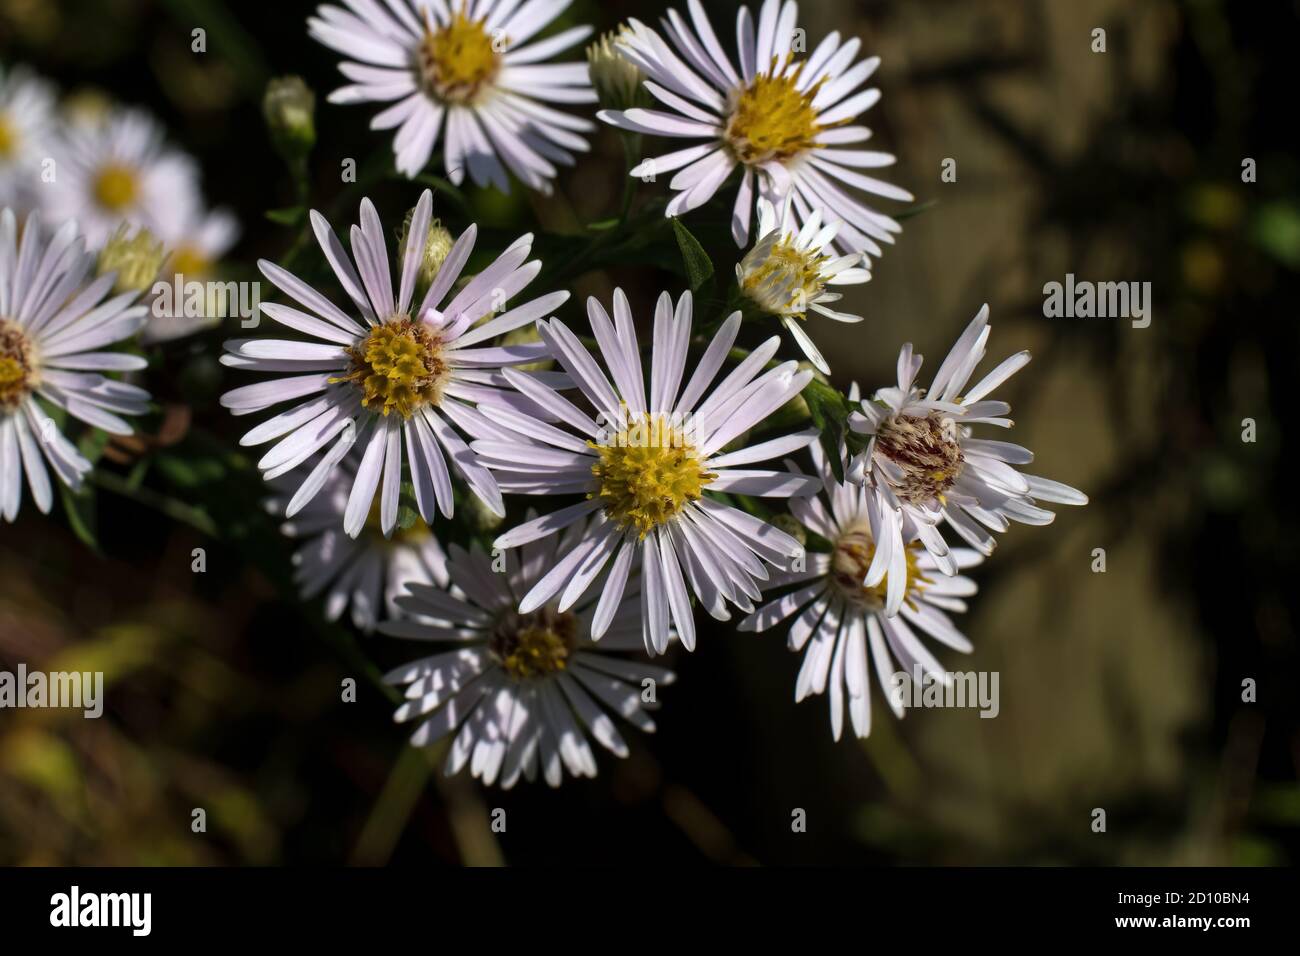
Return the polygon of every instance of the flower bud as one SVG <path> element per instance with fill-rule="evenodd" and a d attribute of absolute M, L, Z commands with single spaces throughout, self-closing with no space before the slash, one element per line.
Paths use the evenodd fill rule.
<path fill-rule="evenodd" d="M 454 243 L 453 235 L 441 223 L 439 219 L 433 218 L 430 223 L 423 255 L 417 275 L 416 284 L 418 290 L 426 290 L 430 286 L 446 259 Z M 410 229 L 414 210 L 408 210 L 398 237 L 398 262 L 402 261 L 406 251 L 407 235 Z"/>
<path fill-rule="evenodd" d="M 647 101 L 643 85 L 644 76 L 639 68 L 622 54 L 617 45 L 618 36 L 629 28 L 623 27 L 618 31 L 607 33 L 587 48 L 590 81 L 597 94 L 600 105 L 604 108 L 622 110 L 644 105 Z"/>
<path fill-rule="evenodd" d="M 305 158 L 315 144 L 314 112 L 315 94 L 299 76 L 285 76 L 269 81 L 263 100 L 263 114 L 274 146 L 286 161 L 295 162 Z"/>
<path fill-rule="evenodd" d="M 108 94 L 95 87 L 83 87 L 70 93 L 64 98 L 62 106 L 64 116 L 71 125 L 89 129 L 97 128 L 112 114 L 113 104 Z"/>
<path fill-rule="evenodd" d="M 145 293 L 153 286 L 167 253 L 162 243 L 156 240 L 148 230 L 143 228 L 135 229 L 124 222 L 107 242 L 99 254 L 97 264 L 97 276 L 115 272 L 114 292 L 118 294 L 129 292 Z"/>

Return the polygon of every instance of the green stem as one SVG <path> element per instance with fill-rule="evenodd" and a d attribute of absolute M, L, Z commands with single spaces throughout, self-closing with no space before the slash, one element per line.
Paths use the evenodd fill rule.
<path fill-rule="evenodd" d="M 630 213 L 639 182 L 630 172 L 639 162 L 641 135 L 634 133 L 623 133 L 622 140 L 625 157 L 625 179 L 620 218 L 620 230 L 626 222 Z"/>
<path fill-rule="evenodd" d="M 387 863 L 416 805 L 433 770 L 433 762 L 430 754 L 424 749 L 411 746 L 403 746 L 359 836 L 351 860 L 354 865 L 375 866 Z"/>
<path fill-rule="evenodd" d="M 91 482 L 98 487 L 158 511 L 170 519 L 189 526 L 209 537 L 219 537 L 219 530 L 210 517 L 201 511 L 143 486 L 132 486 L 126 479 L 114 473 L 98 469 L 91 473 Z"/>

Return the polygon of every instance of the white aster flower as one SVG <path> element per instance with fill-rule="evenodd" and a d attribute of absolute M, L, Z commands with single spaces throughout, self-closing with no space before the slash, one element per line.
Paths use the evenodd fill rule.
<path fill-rule="evenodd" d="M 411 743 L 424 747 L 455 733 L 444 769 L 449 776 L 469 764 L 473 775 L 489 785 L 513 786 L 521 776 L 533 781 L 539 771 L 550 786 L 559 787 L 566 769 L 574 777 L 595 777 L 598 768 L 588 737 L 621 758 L 629 751 L 610 713 L 615 713 L 642 731 L 653 732 L 656 726 L 647 712 L 658 703 L 646 687 L 673 683 L 673 672 L 620 653 L 640 650 L 640 626 L 636 607 L 637 576 L 634 571 L 620 588 L 626 597 L 598 646 L 588 636 L 596 609 L 594 597 L 562 611 L 554 601 L 524 610 L 521 601 L 548 569 L 564 561 L 585 539 L 583 524 L 571 526 L 562 539 L 537 540 L 506 556 L 505 574 L 494 571 L 493 560 L 476 545 L 470 553 L 452 544 L 448 572 L 454 585 L 449 589 L 415 583 L 397 605 L 414 619 L 384 622 L 381 633 L 422 641 L 443 641 L 453 646 L 392 671 L 385 680 L 405 688 L 406 702 L 394 714 L 397 722 L 420 721 Z"/>
<path fill-rule="evenodd" d="M 6 73 L 0 65 L 0 207 L 25 207 L 31 204 L 40 175 L 40 164 L 47 154 L 49 137 L 55 118 L 55 94 L 51 85 L 20 66 Z"/>
<path fill-rule="evenodd" d="M 669 642 L 670 618 L 688 651 L 696 644 L 688 586 L 716 619 L 727 620 L 726 601 L 748 611 L 768 573 L 763 563 L 784 564 L 799 548 L 796 540 L 761 520 L 706 494 L 713 491 L 783 498 L 816 491 L 816 479 L 783 471 L 745 467 L 806 447 L 816 437 L 813 429 L 729 451 L 722 450 L 799 393 L 813 375 L 790 362 L 762 371 L 779 346 L 779 337 L 768 339 L 708 393 L 737 335 L 740 312 L 725 320 L 682 390 L 692 323 L 691 293 L 684 293 L 675 307 L 664 292 L 655 311 L 649 397 L 646 393 L 631 309 L 621 290 L 614 291 L 614 322 L 595 298 L 588 299 L 588 315 L 609 377 L 566 325 L 554 319 L 537 325 L 546 345 L 594 409 L 595 418 L 550 389 L 508 369 L 506 379 L 569 428 L 554 427 L 508 409 L 487 409 L 485 415 L 503 427 L 473 443 L 506 491 L 535 494 L 586 494 L 585 501 L 521 525 L 497 538 L 495 546 L 508 549 L 551 534 L 597 512 L 579 545 L 545 574 L 521 602 L 529 612 L 560 594 L 559 607 L 566 610 L 591 588 L 606 563 L 614 561 L 595 614 L 592 636 L 598 639 L 610 625 L 633 560 L 640 555 L 645 569 L 641 601 L 646 649 L 661 654 Z"/>
<path fill-rule="evenodd" d="M 185 315 L 185 295 L 175 295 L 177 288 L 183 292 L 186 282 L 206 283 L 216 276 L 218 263 L 239 238 L 240 226 L 234 215 L 226 209 L 208 209 L 196 194 L 188 202 L 175 204 L 164 211 L 155 231 L 169 253 L 158 275 L 159 281 L 173 286 L 170 310 L 156 297 L 150 304 L 150 321 L 140 337 L 144 343 L 153 343 L 172 340 L 212 326 L 225 317 L 221 302 L 205 299 L 205 316 Z M 231 308 L 227 301 L 225 311 Z"/>
<path fill-rule="evenodd" d="M 596 102 L 585 62 L 550 64 L 542 62 L 588 37 L 591 27 L 574 27 L 534 43 L 527 43 L 568 7 L 570 0 L 390 0 L 384 6 L 370 0 L 346 0 L 350 10 L 324 5 L 308 20 L 310 36 L 348 57 L 339 69 L 352 82 L 328 96 L 332 103 L 393 102 L 371 120 L 372 129 L 397 129 L 393 144 L 397 170 L 412 178 L 426 166 L 445 124 L 444 161 L 449 179 L 459 185 L 466 170 L 479 187 L 490 183 L 508 192 L 507 168 L 529 187 L 549 194 L 556 164 L 572 165 L 574 152 L 590 148 L 582 135 L 595 127 L 588 121 L 546 105 Z"/>
<path fill-rule="evenodd" d="M 836 256 L 829 247 L 840 225 L 836 220 L 823 225 L 820 211 L 814 211 L 801 228 L 792 216 L 792 203 L 787 199 L 780 212 L 764 197 L 758 200 L 760 239 L 736 267 L 738 285 L 743 295 L 765 312 L 777 316 L 813 365 L 824 374 L 831 374 L 827 361 L 802 327 L 810 310 L 837 321 L 849 323 L 861 322 L 863 317 L 833 310 L 826 304 L 840 300 L 840 293 L 827 291 L 827 286 L 866 283 L 871 277 L 870 271 L 861 265 L 867 260 L 860 254 Z"/>
<path fill-rule="evenodd" d="M 78 489 L 92 465 L 62 433 L 41 405 L 41 400 L 92 426 L 114 434 L 130 434 L 133 428 L 120 416 L 145 414 L 150 396 L 137 386 L 106 378 L 101 371 L 140 371 L 147 363 L 138 356 L 98 350 L 132 336 L 145 322 L 145 307 L 132 305 L 136 293 L 127 293 L 106 299 L 115 282 L 112 273 L 87 282 L 96 257 L 87 253 L 74 221 L 67 223 L 51 237 L 44 236 L 38 214 L 31 214 L 20 231 L 12 210 L 0 211 L 0 513 L 11 522 L 19 511 L 24 473 L 38 510 L 49 512 L 53 493 L 45 463 L 65 485 Z"/>
<path fill-rule="evenodd" d="M 885 573 L 885 556 L 916 535 L 946 574 L 955 573 L 957 565 L 936 526 L 945 519 L 966 542 L 986 556 L 992 552 L 996 541 L 990 531 L 1006 531 L 1011 520 L 1034 525 L 1050 524 L 1055 514 L 1038 506 L 1039 501 L 1073 505 L 1087 504 L 1087 496 L 1065 484 L 1019 473 L 1014 466 L 1032 463 L 1034 454 L 1021 446 L 1007 442 L 973 438 L 971 426 L 982 424 L 1010 428 L 1009 404 L 986 397 L 1031 359 L 1027 350 L 1008 357 L 971 388 L 966 385 L 983 356 L 990 331 L 986 304 L 959 338 L 939 368 L 928 391 L 914 385 L 923 360 L 908 343 L 901 350 L 897 366 L 898 386 L 881 389 L 849 417 L 851 430 L 871 437 L 864 451 L 852 462 L 851 477 L 869 483 L 880 499 L 888 530 L 879 536 L 892 538 L 892 545 L 878 549 L 865 583 L 875 586 Z"/>
<path fill-rule="evenodd" d="M 738 165 L 742 174 L 732 216 L 732 234 L 738 246 L 746 245 L 756 193 L 777 205 L 790 194 L 798 221 L 805 222 L 817 208 L 843 221 L 834 245 L 843 252 L 882 253 L 878 242 L 892 243 L 900 224 L 863 204 L 853 193 L 858 190 L 895 200 L 911 201 L 909 192 L 856 170 L 893 165 L 894 157 L 886 153 L 839 147 L 864 142 L 872 134 L 867 127 L 850 124 L 881 97 L 877 88 L 856 92 L 880 64 L 876 56 L 852 65 L 861 43 L 855 38 L 842 43 L 837 32 L 824 39 L 805 60 L 792 51 L 797 10 L 793 0 L 764 0 L 756 28 L 748 7 L 741 7 L 738 18 L 739 71 L 722 47 L 699 0 L 687 0 L 691 24 L 671 8 L 661 23 L 666 38 L 635 19 L 618 42 L 622 51 L 647 77 L 645 88 L 669 110 L 643 109 L 598 112 L 601 120 L 638 133 L 705 141 L 643 162 L 631 172 L 637 176 L 656 176 L 678 170 L 669 185 L 677 194 L 665 209 L 668 216 L 678 216 L 709 201 Z"/>
<path fill-rule="evenodd" d="M 449 517 L 454 507 L 449 464 L 496 514 L 505 514 L 497 483 L 458 434 L 482 417 L 471 403 L 534 407 L 507 386 L 501 367 L 538 361 L 546 355 L 543 346 L 473 347 L 543 317 L 567 299 L 568 292 L 554 292 L 479 323 L 519 293 L 541 269 L 540 261 L 527 262 L 533 236 L 523 236 L 453 295 L 452 290 L 472 250 L 478 230 L 472 225 L 457 239 L 420 303 L 412 301 L 430 230 L 432 194 L 425 189 L 416 207 L 409 234 L 423 240 L 404 244 L 398 287 L 394 289 L 383 228 L 371 200 L 361 201 L 360 225 L 351 227 L 352 260 L 321 214 L 310 212 L 315 235 L 360 322 L 296 276 L 265 260 L 258 262 L 264 276 L 309 312 L 284 304 L 262 303 L 261 312 L 312 340 L 245 339 L 230 342 L 223 364 L 258 372 L 281 373 L 281 377 L 229 391 L 220 401 L 238 416 L 290 402 L 295 404 L 249 431 L 240 442 L 247 447 L 280 438 L 258 463 L 268 481 L 292 470 L 329 445 L 328 450 L 290 499 L 285 516 L 292 517 L 322 489 L 353 443 L 363 450 L 343 519 L 344 530 L 355 538 L 364 528 L 377 490 L 381 494 L 380 525 L 386 535 L 396 528 L 404 449 L 420 513 L 430 523 L 436 508 Z M 531 373 L 555 381 L 553 373 Z"/>
<path fill-rule="evenodd" d="M 795 653 L 807 647 L 796 685 L 795 700 L 828 691 L 833 738 L 840 740 L 846 699 L 854 732 L 859 738 L 869 735 L 871 717 L 869 660 L 889 706 L 900 719 L 904 708 L 897 690 L 895 663 L 913 680 L 919 671 L 946 686 L 952 679 L 918 637 L 917 630 L 962 653 L 973 649 L 945 612 L 965 612 L 964 598 L 975 594 L 976 584 L 967 577 L 941 575 L 937 562 L 915 539 L 887 558 L 888 574 L 872 586 L 863 584 L 877 551 L 877 541 L 891 548 L 890 537 L 878 538 L 882 523 L 879 501 L 868 487 L 836 482 L 819 445 L 811 448 L 824 493 L 815 497 L 790 501 L 791 512 L 804 526 L 831 544 L 830 553 L 808 553 L 804 570 L 775 574 L 768 588 L 799 585 L 745 618 L 738 629 L 763 632 L 792 617 L 788 645 Z M 957 568 L 969 568 L 984 560 L 977 551 L 961 547 L 949 553 Z M 897 594 L 898 616 L 886 613 L 886 605 Z"/>
<path fill-rule="evenodd" d="M 76 219 L 81 223 L 89 248 L 99 248 L 123 222 L 158 233 L 173 209 L 196 202 L 199 194 L 198 168 L 191 158 L 165 144 L 163 130 L 152 117 L 140 110 L 116 109 L 100 123 L 69 124 L 51 152 L 57 163 L 56 181 L 44 185 L 41 194 L 47 217 L 57 221 Z"/>
<path fill-rule="evenodd" d="M 397 600 L 409 583 L 427 584 L 445 588 L 449 584 L 446 553 L 427 525 L 419 521 L 386 537 L 381 529 L 378 508 L 373 505 L 362 534 L 354 539 L 344 534 L 341 527 L 355 473 L 355 456 L 350 456 L 330 477 L 322 491 L 293 518 L 281 523 L 281 532 L 302 542 L 293 558 L 295 580 L 305 601 L 325 593 L 325 618 L 336 622 L 350 606 L 352 624 L 366 632 L 373 631 L 381 619 L 399 617 Z M 283 514 L 292 490 L 291 475 L 279 480 L 287 495 L 270 499 L 267 504 L 272 514 Z"/>

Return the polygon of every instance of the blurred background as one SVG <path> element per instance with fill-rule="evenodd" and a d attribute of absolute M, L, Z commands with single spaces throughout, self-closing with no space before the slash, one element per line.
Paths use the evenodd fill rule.
<path fill-rule="evenodd" d="M 744 636 L 714 625 L 664 694 L 657 735 L 634 737 L 629 760 L 601 759 L 598 779 L 502 792 L 440 775 L 390 721 L 391 705 L 368 680 L 412 654 L 398 642 L 323 623 L 318 602 L 299 602 L 289 581 L 289 550 L 258 506 L 264 491 L 250 460 L 232 450 L 241 428 L 214 401 L 231 380 L 215 362 L 226 329 L 158 347 L 147 384 L 162 403 L 142 439 L 112 448 L 93 491 L 46 518 L 27 506 L 16 525 L 0 528 L 0 669 L 104 670 L 109 690 L 102 720 L 59 711 L 0 711 L 0 864 L 300 864 L 617 862 L 767 864 L 1289 864 L 1300 854 L 1300 686 L 1294 615 L 1296 500 L 1283 467 L 1297 352 L 1296 273 L 1300 266 L 1300 179 L 1292 117 L 1299 4 L 1206 0 L 803 0 L 800 21 L 812 43 L 836 28 L 882 58 L 872 146 L 899 156 L 885 177 L 917 195 L 900 240 L 847 299 L 865 325 L 813 329 L 841 384 L 890 385 L 899 345 L 911 340 L 933 370 L 960 329 L 988 301 L 994 327 L 989 362 L 1028 347 L 1035 360 L 1004 389 L 1037 472 L 1086 490 L 1092 505 L 1063 511 L 1050 529 L 1014 526 L 984 569 L 965 626 L 976 652 L 941 657 L 950 668 L 1000 671 L 1001 714 L 919 709 L 896 723 L 879 706 L 869 740 L 832 742 L 825 699 L 792 702 L 798 659 L 780 632 Z M 310 201 L 341 226 L 354 220 L 358 195 L 338 182 L 341 159 L 354 157 L 387 225 L 398 222 L 421 188 L 391 176 L 390 141 L 367 130 L 372 108 L 329 106 L 323 96 L 341 83 L 335 55 L 306 37 L 307 4 L 160 0 L 0 0 L 0 63 L 25 63 L 71 94 L 103 94 L 151 109 L 202 166 L 208 200 L 234 209 L 244 227 L 226 274 L 251 278 L 256 257 L 282 258 L 296 235 L 264 214 L 295 202 L 293 183 L 265 136 L 259 104 L 268 78 L 296 72 L 318 92 Z M 477 220 L 491 243 L 534 229 L 570 236 L 618 210 L 625 166 L 618 136 L 602 128 L 578 176 L 562 176 L 553 198 L 468 190 L 437 210 L 455 232 Z M 1153 284 L 1153 322 L 1043 317 L 1043 286 L 1066 276 Z M 674 245 L 647 241 L 636 267 L 584 273 L 561 317 L 578 319 L 583 299 L 623 286 L 646 315 L 659 289 L 684 287 Z M 629 15 L 654 23 L 659 3 L 576 1 L 562 20 L 610 29 Z M 722 203 L 689 218 L 725 283 L 734 260 Z M 735 3 L 705 3 L 729 46 Z M 639 188 L 637 206 L 664 198 L 664 185 Z M 339 702 L 345 676 L 360 683 L 357 703 Z M 207 809 L 208 833 L 191 833 L 193 807 Z M 491 833 L 488 813 L 506 809 L 507 833 Z M 192 548 L 206 548 L 207 572 L 192 573 Z M 1107 833 L 1091 831 L 1093 807 L 1107 810 Z M 207 30 L 207 53 L 191 52 L 193 28 Z M 807 833 L 791 833 L 793 809 L 807 810 Z M 1256 160 L 1257 182 L 1241 182 L 1244 158 Z M 1258 702 L 1242 702 L 1244 679 L 1258 683 Z M 1094 548 L 1106 549 L 1106 573 L 1092 572 Z M 1106 53 L 1092 52 L 1093 29 L 1106 30 Z M 1256 421 L 1257 440 L 1242 442 L 1242 419 Z M 939 179 L 947 158 L 956 159 L 956 183 Z M 704 304 L 726 297 L 721 284 L 700 294 Z"/>

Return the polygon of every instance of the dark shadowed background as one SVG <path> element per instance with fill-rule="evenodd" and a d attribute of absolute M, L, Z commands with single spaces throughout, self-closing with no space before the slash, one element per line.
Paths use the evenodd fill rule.
<path fill-rule="evenodd" d="M 248 458 L 230 452 L 241 429 L 214 401 L 231 380 L 215 362 L 226 329 L 158 349 L 146 383 L 167 409 L 145 422 L 151 441 L 119 452 L 76 520 L 26 507 L 16 525 L 0 527 L 0 668 L 105 670 L 110 687 L 105 718 L 92 722 L 58 711 L 0 712 L 0 863 L 98 864 L 540 862 L 1278 864 L 1300 855 L 1300 727 L 1295 615 L 1296 499 L 1282 455 L 1295 427 L 1288 391 L 1297 373 L 1296 271 L 1300 268 L 1300 174 L 1294 138 L 1296 3 L 1215 0 L 803 0 L 800 21 L 813 43 L 835 28 L 882 57 L 872 145 L 899 155 L 887 178 L 912 190 L 920 207 L 849 303 L 867 322 L 812 329 L 843 385 L 891 385 L 898 346 L 911 340 L 932 370 L 983 301 L 992 307 L 990 362 L 1027 347 L 1036 357 L 1004 390 L 1038 473 L 1081 487 L 1093 500 L 1044 528 L 1013 527 L 985 568 L 965 626 L 976 653 L 942 657 L 951 668 L 1000 671 L 1001 715 L 932 710 L 887 720 L 878 694 L 871 738 L 832 743 L 825 699 L 792 702 L 798 660 L 779 633 L 740 635 L 712 624 L 664 694 L 658 735 L 634 737 L 629 760 L 604 759 L 597 780 L 498 791 L 431 773 L 365 675 L 411 656 L 410 648 L 326 624 L 288 585 L 288 553 L 260 512 L 261 484 Z M 294 203 L 291 181 L 264 134 L 258 102 L 268 77 L 297 72 L 319 93 L 311 202 L 341 225 L 355 221 L 355 195 L 338 205 L 340 161 L 356 157 L 386 223 L 397 222 L 422 188 L 386 174 L 389 139 L 366 128 L 374 109 L 323 103 L 340 81 L 335 55 L 306 37 L 307 3 L 192 0 L 0 0 L 0 61 L 27 63 L 71 93 L 90 89 L 150 108 L 202 163 L 209 200 L 237 210 L 244 232 L 227 271 L 250 278 L 256 257 L 282 257 L 295 235 L 263 214 Z M 618 209 L 624 163 L 617 136 L 602 128 L 578 176 L 561 176 L 554 198 L 466 190 L 468 209 L 450 201 L 437 210 L 457 233 L 473 217 L 496 243 L 530 229 L 571 234 Z M 1155 301 L 1149 329 L 1122 320 L 1045 318 L 1042 286 L 1065 278 L 1151 282 Z M 671 246 L 650 246 L 642 266 L 582 275 L 560 316 L 580 320 L 583 299 L 623 286 L 645 316 L 659 290 L 684 287 Z M 660 3 L 576 1 L 563 20 L 609 29 L 629 14 L 654 23 Z M 739 254 L 723 236 L 726 202 L 689 218 L 725 278 Z M 735 4 L 707 2 L 721 37 L 730 44 Z M 340 703 L 339 681 L 353 675 L 362 686 L 357 704 Z M 190 832 L 193 807 L 208 810 L 208 833 Z M 489 832 L 488 812 L 506 809 L 507 833 Z M 192 28 L 207 30 L 208 53 L 191 53 Z M 791 833 L 793 809 L 807 810 L 808 833 Z M 191 572 L 193 548 L 207 549 L 207 573 Z M 1107 809 L 1107 833 L 1092 832 L 1093 808 Z M 1242 703 L 1243 680 L 1257 681 L 1258 702 Z M 1243 159 L 1256 160 L 1257 182 L 1241 182 Z M 956 160 L 957 182 L 940 181 L 944 159 Z M 1107 52 L 1091 51 L 1096 27 L 1106 29 Z M 641 186 L 638 202 L 663 194 L 664 184 Z M 1095 548 L 1106 550 L 1106 573 L 1093 573 Z M 1256 441 L 1242 442 L 1244 418 L 1256 422 Z"/>

